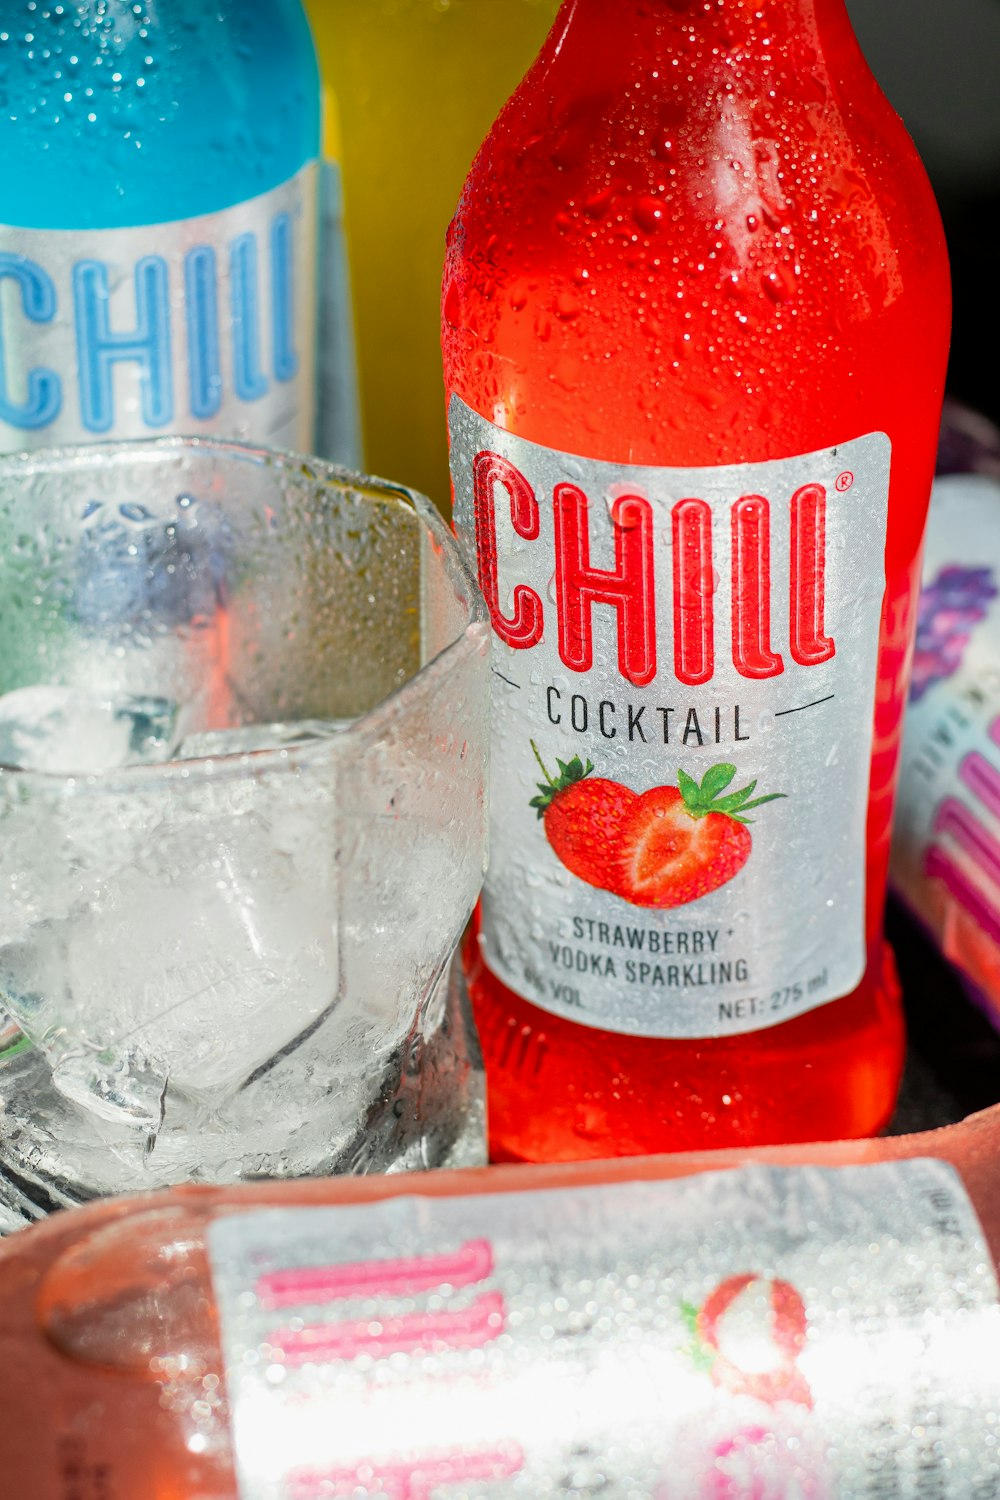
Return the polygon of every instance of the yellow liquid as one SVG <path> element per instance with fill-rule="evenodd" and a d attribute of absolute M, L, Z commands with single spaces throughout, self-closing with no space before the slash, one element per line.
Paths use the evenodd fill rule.
<path fill-rule="evenodd" d="M 423 490 L 447 513 L 449 501 L 446 426 L 440 352 L 439 305 L 445 234 L 471 161 L 501 107 L 533 60 L 558 8 L 558 0 L 307 0 L 325 80 L 337 99 L 348 251 L 354 308 L 365 459 L 369 470 Z"/>

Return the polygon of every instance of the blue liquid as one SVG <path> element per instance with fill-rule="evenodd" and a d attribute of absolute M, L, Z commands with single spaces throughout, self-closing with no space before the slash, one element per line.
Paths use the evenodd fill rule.
<path fill-rule="evenodd" d="M 165 222 L 220 210 L 273 189 L 319 155 L 320 105 L 318 70 L 310 30 L 298 0 L 0 0 L 0 224 L 47 229 L 113 228 Z"/>

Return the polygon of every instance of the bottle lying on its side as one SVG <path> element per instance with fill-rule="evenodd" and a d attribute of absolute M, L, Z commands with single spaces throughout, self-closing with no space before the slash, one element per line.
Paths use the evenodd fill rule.
<path fill-rule="evenodd" d="M 33 1500 L 319 1500 L 339 1496 L 425 1500 L 553 1495 L 662 1500 L 696 1497 L 985 1497 L 1000 1492 L 1000 1454 L 990 1433 L 1000 1402 L 997 1260 L 1000 1255 L 1000 1106 L 943 1131 L 888 1140 L 617 1161 L 223 1189 L 193 1188 L 71 1211 L 12 1238 L 0 1251 L 0 1408 L 5 1412 L 4 1493 Z"/>

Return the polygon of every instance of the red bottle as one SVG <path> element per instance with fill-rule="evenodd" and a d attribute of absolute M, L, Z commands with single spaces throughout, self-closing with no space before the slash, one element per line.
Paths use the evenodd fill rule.
<path fill-rule="evenodd" d="M 490 1080 L 492 1149 L 497 1159 L 565 1158 L 872 1133 L 893 1109 L 904 1045 L 901 1018 L 881 931 L 890 820 L 917 574 L 945 370 L 950 306 L 945 246 L 934 199 L 911 142 L 868 70 L 839 0 L 571 0 L 475 160 L 450 232 L 442 298 L 456 527 L 473 543 L 495 630 L 492 855 L 477 937 L 465 954 Z"/>

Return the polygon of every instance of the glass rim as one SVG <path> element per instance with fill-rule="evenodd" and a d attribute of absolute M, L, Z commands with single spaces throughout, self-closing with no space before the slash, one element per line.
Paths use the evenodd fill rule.
<path fill-rule="evenodd" d="M 385 696 L 328 739 L 303 741 L 299 744 L 113 767 L 98 771 L 47 771 L 0 762 L 0 779 L 82 791 L 153 782 L 223 781 L 245 777 L 250 772 L 270 772 L 342 760 L 356 747 L 377 741 L 396 721 L 417 688 L 428 687 L 449 670 L 453 660 L 489 646 L 489 614 L 475 574 L 457 538 L 429 497 L 405 484 L 349 468 L 322 457 L 233 440 L 190 434 L 169 435 L 83 444 L 55 445 L 0 455 L 0 478 L 38 473 L 62 473 L 103 466 L 111 456 L 133 457 L 153 464 L 179 453 L 200 453 L 270 468 L 323 489 L 351 489 L 364 498 L 366 490 L 376 498 L 398 501 L 415 513 L 439 551 L 456 601 L 465 607 L 467 618 L 463 630 Z"/>

